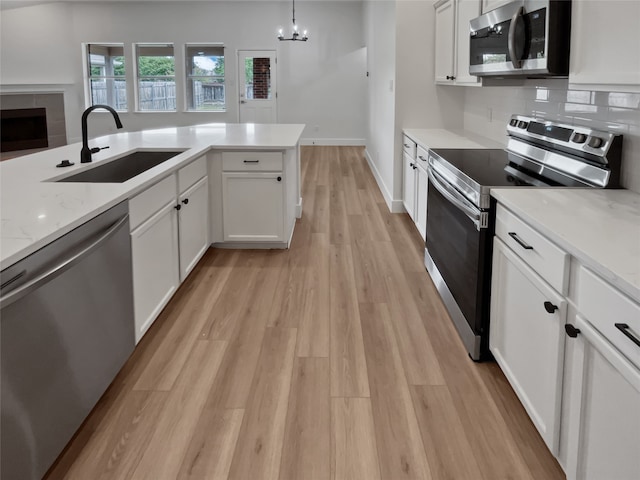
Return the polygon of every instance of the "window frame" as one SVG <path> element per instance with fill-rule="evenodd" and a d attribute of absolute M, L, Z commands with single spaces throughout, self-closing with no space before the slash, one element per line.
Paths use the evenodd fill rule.
<path fill-rule="evenodd" d="M 225 44 L 220 42 L 191 42 L 184 44 L 184 65 L 185 71 L 184 102 L 184 111 L 191 113 L 226 113 L 228 109 L 227 96 L 226 68 L 227 66 L 226 62 L 227 58 Z M 222 78 L 222 82 L 218 83 L 222 86 L 224 94 L 224 101 L 223 108 L 219 110 L 199 110 L 193 107 L 194 101 L 191 83 L 193 79 L 206 79 L 204 78 L 218 79 Z M 224 61 L 225 70 L 223 75 L 195 75 L 191 73 L 190 66 L 190 59 L 189 50 L 194 48 L 200 48 L 204 49 L 213 48 L 222 50 L 222 57 Z"/>
<path fill-rule="evenodd" d="M 124 82 L 124 88 L 126 100 L 124 104 L 124 108 L 120 108 L 107 102 L 104 103 L 114 108 L 118 113 L 127 113 L 130 109 L 130 95 L 129 81 L 130 77 L 128 73 L 129 68 L 128 61 L 125 54 L 125 44 L 121 42 L 86 42 L 82 44 L 83 71 L 85 96 L 85 109 L 97 104 L 93 102 L 93 93 L 92 80 L 98 79 L 111 80 L 115 82 L 117 80 Z M 122 55 L 116 55 L 122 57 L 125 67 L 125 74 L 121 76 L 119 75 L 109 75 L 103 74 L 95 76 L 91 74 L 91 46 L 104 48 L 117 47 L 122 49 Z"/>
<path fill-rule="evenodd" d="M 132 44 L 133 53 L 134 75 L 134 87 L 135 109 L 135 113 L 178 113 L 178 89 L 177 74 L 178 70 L 176 60 L 176 50 L 174 42 L 137 42 Z M 142 109 L 140 103 L 140 81 L 144 79 L 158 79 L 173 80 L 175 92 L 175 107 L 171 109 L 156 110 L 152 109 Z M 139 68 L 139 47 L 146 48 L 171 48 L 173 61 L 174 75 L 140 75 Z M 164 55 L 156 55 L 161 58 Z M 144 56 L 153 56 L 151 55 L 141 55 Z"/>

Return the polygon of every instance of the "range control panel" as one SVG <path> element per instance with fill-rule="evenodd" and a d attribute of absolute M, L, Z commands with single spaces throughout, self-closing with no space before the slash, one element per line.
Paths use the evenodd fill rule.
<path fill-rule="evenodd" d="M 607 155 L 611 149 L 621 150 L 622 135 L 596 130 L 586 127 L 564 124 L 546 120 L 519 115 L 513 115 L 507 126 L 507 131 L 510 136 L 518 137 L 533 143 L 540 143 L 581 156 L 595 157 L 599 163 L 607 163 Z"/>

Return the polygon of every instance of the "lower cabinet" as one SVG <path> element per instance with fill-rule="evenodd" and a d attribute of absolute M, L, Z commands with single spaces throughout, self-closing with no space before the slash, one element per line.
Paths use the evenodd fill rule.
<path fill-rule="evenodd" d="M 428 159 L 428 152 L 422 147 L 417 145 L 404 135 L 403 150 L 403 204 L 407 212 L 415 224 L 424 241 L 426 237 L 426 220 L 428 177 L 427 178 Z"/>
<path fill-rule="evenodd" d="M 208 181 L 206 160 L 203 156 L 129 200 L 133 271 L 135 331 L 136 344 L 140 340 L 193 268 L 209 247 Z"/>
<path fill-rule="evenodd" d="M 197 183 L 181 193 L 178 200 L 181 206 L 178 217 L 179 223 L 179 250 L 180 278 L 183 282 L 209 247 L 209 230 L 208 226 L 209 210 L 208 187 L 208 177 L 203 177 Z"/>
<path fill-rule="evenodd" d="M 559 438 L 564 350 L 564 327 L 567 309 L 567 302 L 499 239 L 495 237 L 492 279 L 490 349 L 551 452 L 558 455 Z"/>
<path fill-rule="evenodd" d="M 174 202 L 172 201 L 163 207 L 149 219 L 131 232 L 134 294 L 135 334 L 137 344 L 177 289 L 180 283 L 178 248 L 178 220 Z"/>
<path fill-rule="evenodd" d="M 633 480 L 640 478 L 640 370 L 618 351 L 594 328 L 578 314 L 571 326 L 577 329 L 577 335 L 567 341 L 574 342 L 569 409 L 571 420 L 569 425 L 567 479 L 572 480 L 600 480 L 604 479 Z"/>
<path fill-rule="evenodd" d="M 223 172 L 223 225 L 225 241 L 255 242 L 260 241 L 268 242 L 279 241 L 284 241 L 284 222 L 285 194 L 283 183 L 282 172 L 271 173 L 253 172 Z"/>

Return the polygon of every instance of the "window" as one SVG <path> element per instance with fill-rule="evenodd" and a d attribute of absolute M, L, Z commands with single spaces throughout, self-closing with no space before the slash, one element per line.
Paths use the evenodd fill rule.
<path fill-rule="evenodd" d="M 172 44 L 137 44 L 135 49 L 138 96 L 137 101 L 137 107 L 139 111 L 176 111 L 176 94 L 174 49 Z"/>
<path fill-rule="evenodd" d="M 187 45 L 185 58 L 187 76 L 186 87 L 188 109 L 192 111 L 225 111 L 226 107 L 225 85 L 224 81 L 225 69 L 224 47 L 220 45 Z"/>
<path fill-rule="evenodd" d="M 87 44 L 86 49 L 87 56 L 89 101 L 90 105 L 105 104 L 119 111 L 127 111 L 127 97 L 125 71 L 124 48 L 122 44 L 107 45 L 103 44 Z"/>

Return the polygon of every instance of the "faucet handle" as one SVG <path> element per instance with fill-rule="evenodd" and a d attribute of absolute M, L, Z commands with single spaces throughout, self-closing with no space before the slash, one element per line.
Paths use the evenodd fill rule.
<path fill-rule="evenodd" d="M 101 150 L 111 148 L 108 146 L 104 146 L 106 147 L 94 147 L 90 149 L 91 154 L 97 153 Z"/>

